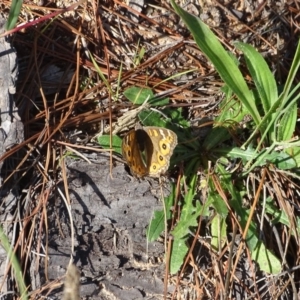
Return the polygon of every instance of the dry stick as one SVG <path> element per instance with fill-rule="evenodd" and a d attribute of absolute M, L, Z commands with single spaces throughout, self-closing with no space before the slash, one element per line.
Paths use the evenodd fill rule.
<path fill-rule="evenodd" d="M 238 257 L 239 257 L 241 253 L 242 247 L 244 245 L 249 226 L 250 226 L 254 212 L 256 206 L 259 198 L 259 196 L 264 184 L 264 180 L 266 176 L 266 169 L 264 169 L 263 172 L 262 178 L 259 185 L 257 192 L 256 192 L 254 201 L 252 205 L 248 219 L 242 236 L 242 242 L 241 242 L 236 256 L 237 258 L 235 262 L 230 280 L 231 281 L 233 277 L 233 275 L 236 269 L 238 262 Z"/>
<path fill-rule="evenodd" d="M 47 129 L 49 129 L 48 124 L 49 126 L 50 114 L 49 116 L 48 104 L 44 94 L 41 81 L 40 74 L 39 72 L 35 72 L 37 73 L 38 83 L 41 88 L 40 87 L 40 91 L 42 98 L 44 106 L 45 115 L 46 123 L 45 125 Z M 39 70 L 37 50 L 37 41 L 39 37 L 39 35 L 36 35 L 34 41 L 34 65 L 36 66 L 37 70 Z M 49 135 L 49 130 L 48 133 Z"/>
<path fill-rule="evenodd" d="M 228 203 L 228 201 L 227 197 L 222 188 L 219 182 L 219 181 L 215 175 L 213 175 L 211 176 L 215 187 L 218 193 L 224 201 L 227 206 L 229 211 L 230 211 L 231 215 L 235 222 L 234 224 L 238 224 L 237 225 L 242 233 L 242 231 L 243 231 L 238 221 L 236 216 L 234 215 L 230 206 Z M 232 275 L 229 282 L 231 282 L 232 276 L 234 275 Z M 234 269 L 232 274 L 234 274 Z M 225 290 L 225 287 L 224 288 Z"/>
<path fill-rule="evenodd" d="M 267 170 L 268 174 L 273 186 L 278 198 L 278 200 L 280 199 L 281 206 L 283 210 L 287 214 L 289 221 L 291 225 L 289 231 L 289 233 L 284 252 L 279 242 L 277 245 L 278 245 L 279 252 L 281 256 L 282 260 L 282 265 L 285 265 L 288 269 L 289 267 L 287 260 L 286 262 L 286 257 L 288 249 L 290 238 L 291 240 L 292 231 L 297 232 L 295 221 L 293 217 L 290 215 L 293 215 L 292 213 L 290 214 L 288 212 L 288 207 L 285 201 L 282 197 L 279 186 L 278 185 L 278 181 L 274 181 L 273 177 L 269 175 L 269 170 Z M 295 296 L 297 292 L 297 291 L 294 280 L 290 272 L 287 272 L 288 276 L 289 276 L 292 287 L 292 289 Z M 299 246 L 298 236 L 296 233 L 295 235 L 292 235 L 297 239 L 297 243 Z M 274 232 L 275 238 L 279 240 L 279 238 L 276 238 L 276 235 L 274 230 Z"/>
<path fill-rule="evenodd" d="M 167 294 L 168 278 L 168 276 L 170 268 L 170 259 L 171 253 L 172 241 L 172 237 L 169 237 L 168 249 L 166 253 L 166 269 L 164 279 L 164 300 L 166 300 Z M 165 237 L 166 235 L 168 233 L 165 233 Z"/>
<path fill-rule="evenodd" d="M 51 131 L 48 123 L 46 123 L 47 131 L 48 133 L 47 138 L 45 137 L 42 143 L 43 144 L 47 143 L 52 136 L 59 130 L 63 123 L 64 124 L 65 124 L 67 119 L 72 112 L 74 106 L 75 100 L 78 96 L 79 95 L 78 91 L 79 85 L 79 71 L 80 63 L 79 65 L 80 58 L 79 56 L 80 54 L 78 50 L 77 52 L 76 59 L 77 57 L 76 72 L 77 76 L 76 79 L 75 94 L 70 97 L 71 103 L 71 105 L 68 105 L 68 110 L 63 119 L 60 123 L 60 126 L 55 127 L 54 130 Z M 48 122 L 50 118 L 50 114 L 48 113 L 47 102 L 45 98 L 42 89 L 41 92 L 44 103 L 45 111 L 44 109 L 46 121 L 47 120 Z M 37 61 L 36 60 L 36 65 L 38 65 Z M 79 45 L 77 48 L 79 49 Z M 39 82 L 40 84 L 40 80 L 39 78 Z"/>
<path fill-rule="evenodd" d="M 202 217 L 200 213 L 200 218 L 198 224 L 198 225 L 193 241 L 189 250 L 182 268 L 178 276 L 177 277 L 177 281 L 176 285 L 180 284 L 179 283 L 180 278 L 188 262 L 189 258 L 192 254 L 192 250 L 193 251 L 197 240 L 198 240 L 197 238 L 199 234 L 201 227 L 202 221 Z M 175 290 L 172 296 L 172 299 L 174 299 L 175 293 L 176 290 Z M 203 207 L 204 209 L 204 206 Z"/>
<path fill-rule="evenodd" d="M 237 229 L 237 225 L 234 221 L 233 225 L 232 242 L 230 248 L 228 260 L 228 268 L 225 281 L 225 285 L 224 289 L 225 293 L 225 298 L 229 297 L 228 296 L 229 289 L 230 277 L 232 264 L 231 264 L 233 256 L 234 248 L 235 243 L 234 243 L 236 235 Z"/>
<path fill-rule="evenodd" d="M 167 244 L 167 232 L 168 234 L 167 228 L 168 230 L 167 223 L 167 213 L 165 200 L 163 191 L 162 186 L 162 181 L 160 176 L 159 178 L 160 189 L 161 195 L 161 200 L 163 204 L 164 216 L 164 222 L 165 232 L 164 243 L 166 262 L 166 269 L 164 279 L 164 299 L 166 299 L 167 291 L 168 280 L 169 268 L 170 257 L 171 249 L 171 238 Z"/>
<path fill-rule="evenodd" d="M 191 255 L 192 250 L 193 251 L 197 238 L 197 237 L 199 234 L 201 226 L 201 218 L 202 220 L 201 216 L 198 223 L 198 227 L 193 240 L 192 244 L 186 257 L 185 261 L 177 278 L 176 286 L 180 285 L 179 284 L 180 278 L 186 265 L 187 265 L 188 260 Z M 178 191 L 178 194 L 176 194 L 176 200 L 177 200 L 180 193 L 180 182 L 181 178 L 178 178 L 177 183 L 177 187 L 176 191 Z M 174 291 L 171 299 L 174 299 L 176 290 L 175 288 L 175 291 Z M 184 185 L 186 188 L 186 184 L 184 180 Z M 180 176 L 181 176 L 183 172 L 181 172 Z M 177 201 L 175 205 L 176 207 L 177 205 Z M 173 223 L 172 226 L 174 225 Z"/>
<path fill-rule="evenodd" d="M 43 224 L 45 227 L 44 231 L 45 233 L 45 239 L 46 243 L 45 250 L 45 258 L 44 262 L 45 272 L 46 281 L 49 281 L 48 274 L 48 257 L 49 259 L 48 250 L 49 239 L 48 235 L 49 231 L 48 225 L 47 210 L 47 202 L 49 198 L 49 193 L 50 195 L 49 188 L 46 193 L 46 195 L 44 195 L 43 200 L 42 208 L 43 212 L 41 213 L 40 228 L 40 236 L 42 236 Z M 38 259 L 36 265 L 37 267 L 37 271 L 38 269 Z M 40 243 L 41 237 L 38 242 Z M 40 248 L 41 247 L 37 248 L 40 249 Z M 44 223 L 43 221 L 44 218 Z"/>
<path fill-rule="evenodd" d="M 149 59 L 143 63 L 139 65 L 139 67 L 129 71 L 123 74 L 121 81 L 122 82 L 128 79 L 136 72 L 140 72 L 148 67 L 149 65 L 154 63 L 158 61 L 161 57 L 165 56 L 179 48 L 180 48 L 184 45 L 184 41 L 179 41 L 177 44 L 170 48 L 165 49 Z M 106 86 L 104 85 L 106 84 L 102 83 L 98 85 L 97 85 L 90 89 L 89 88 L 89 93 L 91 93 L 100 88 Z M 84 64 L 87 65 L 93 70 L 95 69 L 93 65 L 91 65 L 91 62 L 83 59 L 81 59 L 82 63 L 80 64 Z M 116 73 L 116 75 L 108 79 L 108 83 L 111 83 L 118 78 L 118 73 Z M 64 103 L 68 103 L 74 96 L 73 96 L 60 102 L 58 105 L 60 105 Z M 85 91 L 83 92 L 78 94 L 78 95 L 81 100 L 84 96 L 86 92 Z M 37 114 L 35 119 L 43 117 L 43 112 L 39 114 Z M 107 75 L 107 71 L 101 68 L 102 73 Z M 56 104 L 55 109 L 57 112 L 59 109 Z M 54 105 L 50 109 L 54 110 Z M 30 121 L 27 123 L 31 123 Z M 114 71 L 111 72 L 114 73 Z M 62 109 L 64 108 L 59 108 Z"/>
<path fill-rule="evenodd" d="M 33 27 L 35 25 L 48 20 L 66 12 L 71 11 L 84 2 L 88 0 L 82 0 L 78 2 L 69 6 L 69 7 L 62 9 L 59 10 L 44 16 L 40 18 L 30 22 L 27 22 L 26 24 L 18 26 L 8 31 L 3 32 L 5 33 L 0 34 L 0 37 L 3 37 L 9 35 L 13 33 L 18 32 L 29 27 Z"/>
<path fill-rule="evenodd" d="M 25 225 L 19 235 L 14 247 L 13 253 L 16 254 L 18 248 L 21 243 L 21 239 L 24 231 L 25 231 L 27 225 Z M 30 222 L 29 218 L 30 219 L 38 213 L 40 208 L 42 205 L 41 200 L 40 202 L 39 200 L 38 205 L 34 210 L 31 215 L 23 219 L 24 220 L 28 220 L 28 222 Z M 7 275 L 7 273 L 11 265 L 11 262 L 7 270 L 4 279 Z M 0 283 L 0 290 L 1 290 L 4 283 L 4 280 L 1 285 Z"/>
<path fill-rule="evenodd" d="M 70 220 L 71 238 L 71 244 L 72 256 L 74 253 L 75 243 L 74 238 L 75 234 L 73 218 L 72 217 L 71 204 L 71 200 L 69 192 L 67 177 L 67 174 L 64 156 L 61 161 L 61 166 L 63 182 L 64 183 L 65 195 L 63 195 L 63 193 L 59 188 L 58 191 L 61 195 L 62 199 L 65 203 L 69 216 Z"/>
<path fill-rule="evenodd" d="M 99 29 L 101 36 L 101 40 L 103 44 L 104 49 L 104 53 L 105 57 L 107 74 L 107 80 L 110 81 L 111 77 L 111 72 L 110 68 L 108 51 L 106 39 L 105 34 L 103 27 L 101 16 L 98 13 L 97 18 L 99 25 Z M 110 134 L 110 149 L 111 153 L 110 158 L 110 175 L 112 179 L 112 171 L 113 163 L 112 148 L 113 143 L 112 132 L 112 110 L 111 112 L 112 104 L 111 94 L 112 93 L 108 92 L 109 104 L 109 114 Z"/>

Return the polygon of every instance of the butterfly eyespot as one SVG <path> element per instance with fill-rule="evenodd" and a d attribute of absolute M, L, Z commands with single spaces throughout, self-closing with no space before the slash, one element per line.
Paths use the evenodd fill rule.
<path fill-rule="evenodd" d="M 156 163 L 152 163 L 150 166 L 149 171 L 151 173 L 155 173 L 158 168 L 158 165 Z"/>
<path fill-rule="evenodd" d="M 165 156 L 169 154 L 167 153 L 170 153 L 170 147 L 167 145 L 169 144 L 164 142 L 166 141 L 160 141 L 159 144 L 161 154 Z"/>

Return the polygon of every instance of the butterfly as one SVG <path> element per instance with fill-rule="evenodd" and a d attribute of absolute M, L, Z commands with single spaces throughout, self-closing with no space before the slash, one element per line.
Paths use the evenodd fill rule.
<path fill-rule="evenodd" d="M 158 177 L 169 169 L 170 159 L 177 144 L 177 135 L 171 130 L 164 128 L 152 126 L 146 127 L 139 126 L 128 132 L 124 137 L 122 143 L 122 154 L 133 174 L 138 177 L 148 176 L 153 177 Z"/>

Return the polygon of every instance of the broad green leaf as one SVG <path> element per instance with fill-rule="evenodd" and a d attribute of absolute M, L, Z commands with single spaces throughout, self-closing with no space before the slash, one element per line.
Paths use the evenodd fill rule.
<path fill-rule="evenodd" d="M 151 241 L 155 241 L 165 229 L 165 219 L 164 210 L 160 210 L 162 211 L 156 211 L 154 212 L 154 216 L 149 225 L 147 229 L 147 238 L 151 243 Z M 173 183 L 172 187 L 172 191 L 169 196 L 165 198 L 164 203 L 165 203 L 166 217 L 167 221 L 171 216 L 171 208 L 174 203 L 176 186 Z"/>
<path fill-rule="evenodd" d="M 270 163 L 274 165 L 279 169 L 284 170 L 291 169 L 297 167 L 297 164 L 294 157 L 288 154 L 282 150 L 280 152 L 274 151 L 267 152 L 268 149 L 264 149 L 261 153 L 256 153 L 255 150 L 249 147 L 245 150 L 236 147 L 232 148 L 224 147 L 222 149 L 218 149 L 214 150 L 214 154 L 224 155 L 225 156 L 234 159 L 242 159 L 243 162 L 246 163 L 250 161 L 254 161 L 256 166 L 264 166 L 270 164 Z"/>
<path fill-rule="evenodd" d="M 169 98 L 161 98 L 153 96 L 155 97 L 151 98 L 150 98 L 148 102 L 150 106 L 164 106 L 170 103 Z"/>
<path fill-rule="evenodd" d="M 177 273 L 183 263 L 185 257 L 188 251 L 188 247 L 186 245 L 186 239 L 174 239 L 172 246 L 172 248 L 170 260 L 170 273 L 173 274 Z"/>
<path fill-rule="evenodd" d="M 270 274 L 278 274 L 280 273 L 282 269 L 280 260 L 270 251 L 269 251 L 262 242 L 263 241 L 259 241 L 257 244 L 256 248 L 251 252 L 251 256 L 253 260 L 257 262 L 259 265 L 261 270 L 266 272 Z"/>
<path fill-rule="evenodd" d="M 155 96 L 150 88 L 146 88 L 136 87 L 134 86 L 129 88 L 124 91 L 124 96 L 135 105 L 141 105 L 145 103 L 146 101 L 149 105 L 154 106 L 160 106 L 167 105 L 169 102 L 169 98 L 160 98 Z"/>
<path fill-rule="evenodd" d="M 209 198 L 211 197 L 212 201 L 212 205 L 215 209 L 218 215 L 223 216 L 221 217 L 226 218 L 228 214 L 228 209 L 224 201 L 219 194 L 215 193 L 210 193 Z"/>
<path fill-rule="evenodd" d="M 254 81 L 262 103 L 264 108 L 265 114 L 267 113 L 278 98 L 278 94 L 277 87 L 274 77 L 267 64 L 263 57 L 250 45 L 236 41 L 235 46 L 244 53 L 247 65 L 251 75 Z"/>
<path fill-rule="evenodd" d="M 122 154 L 121 147 L 122 143 L 122 139 L 120 137 L 116 136 L 112 136 L 112 145 L 113 151 L 114 151 L 118 153 Z M 102 135 L 97 138 L 99 145 L 106 149 L 109 149 L 110 147 L 110 136 L 108 135 Z"/>
<path fill-rule="evenodd" d="M 124 96 L 130 101 L 134 104 L 140 105 L 147 101 L 151 98 L 153 97 L 153 93 L 151 89 L 149 88 L 134 87 L 130 87 L 124 91 Z"/>
<path fill-rule="evenodd" d="M 300 168 L 300 147 L 292 147 L 294 148 L 287 149 L 286 152 L 295 160 L 295 164 L 296 164 L 295 168 Z"/>
<path fill-rule="evenodd" d="M 288 109 L 286 109 L 284 113 L 279 122 L 278 122 L 276 127 L 278 131 L 277 132 L 277 141 L 281 142 L 282 141 L 287 141 L 291 139 L 295 130 L 297 119 L 297 102 L 295 102 L 291 105 L 289 105 Z"/>
<path fill-rule="evenodd" d="M 177 125 L 177 127 L 179 126 L 183 128 L 190 128 L 190 123 L 185 116 L 182 115 L 182 108 L 178 107 L 180 108 L 173 109 L 175 108 L 166 108 L 162 110 L 161 111 L 172 119 L 172 122 Z"/>
<path fill-rule="evenodd" d="M 156 111 L 152 110 L 148 109 L 150 110 L 144 109 L 146 110 L 141 111 L 138 116 L 141 123 L 145 126 L 156 126 L 165 128 L 165 127 L 169 128 L 170 127 L 169 124 L 171 124 L 171 120 L 167 118 L 167 119 L 160 113 Z"/>
<path fill-rule="evenodd" d="M 196 208 L 193 203 L 194 197 L 196 193 L 196 188 L 197 176 L 193 175 L 191 179 L 190 183 L 188 186 L 188 191 L 185 195 L 179 222 L 177 224 L 173 231 L 171 233 L 177 240 L 188 235 L 189 229 L 191 227 L 196 227 L 198 223 L 197 218 L 200 214 L 200 212 L 196 212 Z"/>
<path fill-rule="evenodd" d="M 217 127 L 212 129 L 205 139 L 202 145 L 203 149 L 207 152 L 211 151 L 212 149 L 216 149 L 216 146 L 221 145 L 219 144 L 229 139 L 231 136 L 228 129 L 223 127 Z"/>
<path fill-rule="evenodd" d="M 163 210 L 160 211 L 156 211 L 155 210 L 153 219 L 151 220 L 147 228 L 147 233 L 146 231 L 147 239 L 148 241 L 152 242 L 156 240 L 161 234 L 164 230 L 165 228 L 164 215 L 165 215 Z"/>
<path fill-rule="evenodd" d="M 180 220 L 173 231 L 172 230 L 171 234 L 178 239 L 180 239 L 189 235 L 189 229 L 192 228 L 196 227 L 198 224 L 197 218 L 198 218 L 200 214 L 200 210 L 196 213 L 195 211 L 191 213 L 189 218 L 187 219 L 180 219 Z"/>
<path fill-rule="evenodd" d="M 225 244 L 227 240 L 227 233 L 226 229 L 227 229 L 226 219 L 217 214 L 212 220 L 211 225 L 211 233 L 212 237 L 211 244 L 214 249 L 218 250 L 222 249 Z"/>

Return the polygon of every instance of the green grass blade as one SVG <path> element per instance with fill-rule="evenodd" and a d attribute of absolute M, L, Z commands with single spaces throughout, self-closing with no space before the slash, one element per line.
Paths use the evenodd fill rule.
<path fill-rule="evenodd" d="M 14 28 L 17 22 L 19 16 L 23 1 L 21 0 L 13 0 L 11 4 L 11 6 L 8 19 L 6 23 L 6 30 L 10 30 Z"/>
<path fill-rule="evenodd" d="M 21 298 L 19 299 L 26 300 L 28 299 L 28 297 L 26 288 L 22 274 L 22 270 L 19 262 L 14 252 L 13 251 L 8 239 L 3 230 L 2 226 L 0 224 L 0 237 L 1 245 L 5 250 L 12 265 L 16 279 L 16 280 Z"/>
<path fill-rule="evenodd" d="M 280 120 L 277 124 L 276 128 L 278 128 L 277 135 L 277 141 L 286 141 L 290 140 L 294 133 L 297 120 L 297 102 L 294 102 L 285 112 Z"/>
<path fill-rule="evenodd" d="M 288 97 L 287 96 L 290 92 L 291 87 L 294 81 L 295 77 L 298 73 L 299 72 L 300 60 L 300 42 L 298 42 L 298 44 L 294 58 L 292 63 L 291 68 L 289 72 L 287 80 L 285 84 L 284 89 L 282 94 L 283 106 L 285 106 L 285 101 L 286 101 Z"/>
<path fill-rule="evenodd" d="M 251 115 L 256 124 L 260 123 L 261 118 L 255 105 L 253 94 L 249 89 L 240 71 L 233 60 L 223 47 L 211 30 L 198 18 L 188 13 L 182 9 L 172 0 L 171 1 L 172 5 L 177 13 L 183 20 L 192 34 L 198 46 L 209 59 L 211 61 L 221 77 L 224 81 L 232 90 L 235 93 Z"/>
<path fill-rule="evenodd" d="M 278 120 L 283 110 L 286 106 L 286 104 L 289 100 L 289 96 L 292 85 L 296 75 L 299 71 L 300 63 L 300 44 L 299 42 L 296 51 L 291 68 L 289 72 L 287 80 L 284 87 L 283 91 L 276 102 L 272 106 L 266 115 L 264 116 L 262 121 L 251 135 L 249 139 L 245 142 L 242 148 L 245 148 L 250 142 L 257 132 L 262 126 L 263 124 L 268 122 L 267 127 L 265 131 L 262 136 L 261 140 L 257 147 L 259 149 L 264 140 L 267 133 L 272 126 L 276 129 L 276 120 Z M 275 129 L 272 131 L 274 135 L 271 139 L 272 141 L 276 141 Z M 248 169 L 251 162 L 244 168 Z"/>
<path fill-rule="evenodd" d="M 277 87 L 274 77 L 267 64 L 263 57 L 250 45 L 244 43 L 236 42 L 235 45 L 238 49 L 242 51 L 245 56 L 246 62 L 251 75 L 254 81 L 260 97 L 265 113 L 267 113 L 278 98 L 278 94 Z"/>
<path fill-rule="evenodd" d="M 274 151 L 271 147 L 263 150 L 258 153 L 256 150 L 249 147 L 245 150 L 243 150 L 237 147 L 222 147 L 222 148 L 214 150 L 214 154 L 218 154 L 218 157 L 223 156 L 233 159 L 241 159 L 244 164 L 250 161 L 254 161 L 255 162 L 253 166 L 258 167 L 262 167 L 267 165 L 272 164 L 281 170 L 286 170 L 295 168 L 297 165 L 295 159 L 291 156 L 283 151 Z M 284 149 L 291 148 L 293 149 L 296 145 L 295 146 L 291 145 L 290 147 L 288 143 L 281 143 L 281 145 Z"/>

